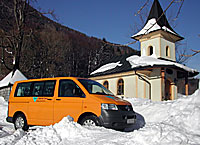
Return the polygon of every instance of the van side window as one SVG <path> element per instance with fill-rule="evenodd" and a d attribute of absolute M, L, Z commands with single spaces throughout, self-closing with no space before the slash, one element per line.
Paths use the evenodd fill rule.
<path fill-rule="evenodd" d="M 35 82 L 33 87 L 33 91 L 32 95 L 35 96 L 42 96 L 43 89 L 44 83 L 45 82 Z"/>
<path fill-rule="evenodd" d="M 39 82 L 34 82 L 33 85 L 33 90 L 32 95 L 35 96 L 52 96 L 54 95 L 55 81 L 41 81 Z"/>
<path fill-rule="evenodd" d="M 55 81 L 46 81 L 44 86 L 43 95 L 44 96 L 53 96 L 54 95 Z"/>
<path fill-rule="evenodd" d="M 15 96 L 18 97 L 30 96 L 31 92 L 31 83 L 19 83 L 17 86 L 15 93 Z"/>
<path fill-rule="evenodd" d="M 85 96 L 81 89 L 79 87 L 74 81 L 70 80 L 60 80 L 59 89 L 59 97 L 83 97 Z"/>

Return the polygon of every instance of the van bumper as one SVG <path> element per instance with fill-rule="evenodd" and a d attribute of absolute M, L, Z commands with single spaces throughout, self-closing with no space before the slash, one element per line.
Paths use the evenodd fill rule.
<path fill-rule="evenodd" d="M 6 120 L 8 122 L 13 123 L 13 117 L 7 117 Z"/>
<path fill-rule="evenodd" d="M 118 111 L 105 110 L 100 111 L 102 112 L 100 118 L 99 116 L 101 123 L 101 125 L 107 128 L 118 129 L 120 130 L 123 129 L 130 127 L 134 125 L 136 121 L 136 115 L 134 111 L 122 111 L 118 110 Z"/>

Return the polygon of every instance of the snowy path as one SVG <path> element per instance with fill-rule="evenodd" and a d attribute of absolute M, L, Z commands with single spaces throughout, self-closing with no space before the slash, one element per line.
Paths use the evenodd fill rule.
<path fill-rule="evenodd" d="M 71 121 L 69 117 L 64 118 L 61 122 L 52 126 L 42 127 L 37 126 L 33 127 L 27 132 L 20 130 L 15 131 L 12 124 L 6 122 L 5 119 L 7 115 L 7 104 L 0 96 L 0 108 L 2 111 L 0 115 L 0 145 L 66 145 L 70 144 L 83 145 L 123 145 L 121 144 L 130 145 L 196 145 L 200 145 L 200 91 L 198 91 L 191 96 L 187 97 L 182 96 L 180 99 L 174 101 L 160 102 L 152 102 L 146 99 L 128 99 L 132 104 L 134 109 L 138 114 L 138 121 L 136 126 L 131 129 L 127 129 L 128 132 L 121 132 L 101 127 L 89 128 L 83 127 L 76 123 Z M 133 128 L 138 128 L 138 130 L 133 130 Z"/>

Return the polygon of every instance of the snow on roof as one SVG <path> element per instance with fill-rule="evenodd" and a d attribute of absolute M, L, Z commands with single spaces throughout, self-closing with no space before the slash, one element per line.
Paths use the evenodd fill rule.
<path fill-rule="evenodd" d="M 194 72 L 198 72 L 197 70 L 193 69 L 190 68 L 181 64 L 175 62 L 164 60 L 159 59 L 152 56 L 141 56 L 133 55 L 125 59 L 127 60 L 125 61 L 129 62 L 129 63 L 131 67 L 130 69 L 135 69 L 139 67 L 142 68 L 140 67 L 157 66 L 175 66 L 189 72 L 196 73 Z M 126 65 L 125 63 L 121 64 L 120 65 L 120 61 L 116 62 L 118 63 L 109 63 L 100 67 L 100 68 L 91 73 L 91 75 L 98 74 L 96 73 L 101 73 L 110 70 L 114 70 L 117 66 L 122 67 L 124 66 L 122 65 Z"/>
<path fill-rule="evenodd" d="M 142 66 L 142 67 L 145 66 L 163 65 L 171 65 L 175 66 L 179 68 L 181 68 L 189 72 L 197 72 L 197 70 L 193 69 L 190 68 L 181 64 L 175 62 L 164 60 L 158 59 L 154 57 L 150 56 L 143 56 L 139 57 L 139 56 L 134 55 L 129 57 L 125 60 L 129 61 L 129 64 L 130 62 L 132 68 L 134 68 Z"/>
<path fill-rule="evenodd" d="M 152 5 L 151 9 L 149 13 L 149 15 L 144 26 L 142 30 L 141 30 L 136 34 L 131 37 L 137 40 L 138 40 L 137 36 L 140 36 L 148 34 L 148 33 L 160 30 L 162 30 L 166 32 L 168 32 L 180 38 L 176 40 L 180 40 L 184 38 L 180 36 L 172 29 L 172 28 L 168 22 L 168 21 L 158 0 L 154 0 L 153 4 Z"/>
<path fill-rule="evenodd" d="M 12 75 L 13 71 L 12 71 L 4 78 L 0 81 L 0 88 L 8 86 L 9 84 L 13 84 L 17 81 L 26 80 L 28 79 L 18 70 L 17 69 L 12 77 Z"/>
<path fill-rule="evenodd" d="M 157 30 L 163 30 L 171 33 L 175 35 L 178 35 L 176 33 L 172 31 L 168 28 L 166 27 L 168 26 L 162 26 L 162 27 L 157 23 L 155 18 L 151 18 L 153 19 L 148 20 L 147 24 L 145 25 L 143 29 L 136 34 L 131 37 L 135 37 L 140 35 L 144 35 Z"/>
<path fill-rule="evenodd" d="M 91 75 L 101 72 L 102 72 L 116 68 L 118 66 L 122 66 L 122 63 L 121 65 L 119 60 L 118 62 L 110 63 L 107 64 L 102 66 L 98 69 L 91 73 Z"/>

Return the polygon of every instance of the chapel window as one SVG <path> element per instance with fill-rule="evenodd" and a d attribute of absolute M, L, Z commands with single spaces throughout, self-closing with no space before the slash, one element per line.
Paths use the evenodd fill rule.
<path fill-rule="evenodd" d="M 169 57 L 170 55 L 170 50 L 169 46 L 166 46 L 166 56 Z"/>
<path fill-rule="evenodd" d="M 124 83 L 123 79 L 119 79 L 117 85 L 117 95 L 124 95 Z"/>
<path fill-rule="evenodd" d="M 108 89 L 109 87 L 109 85 L 108 81 L 105 81 L 103 84 L 104 87 Z"/>
<path fill-rule="evenodd" d="M 154 47 L 150 46 L 148 48 L 148 56 L 151 56 L 153 53 L 153 48 Z"/>

